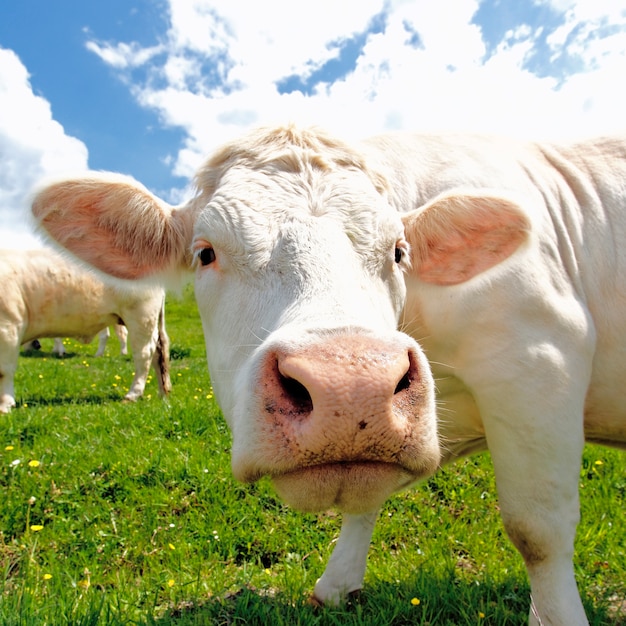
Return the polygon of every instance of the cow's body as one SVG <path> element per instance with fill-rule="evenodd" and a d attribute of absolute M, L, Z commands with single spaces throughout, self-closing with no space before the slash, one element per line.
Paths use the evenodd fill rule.
<path fill-rule="evenodd" d="M 114 329 L 120 343 L 120 353 L 126 356 L 128 352 L 127 343 L 127 330 L 125 326 L 121 324 L 115 324 Z M 95 356 L 98 357 L 103 356 L 110 336 L 110 331 L 108 326 L 98 333 L 98 347 Z M 53 340 L 53 347 L 52 352 L 63 357 L 66 353 L 65 347 L 62 339 L 56 336 Z M 41 349 L 38 339 L 33 339 L 22 345 L 23 350 Z M 94 337 L 77 337 L 76 339 L 86 344 L 90 344 Z"/>
<path fill-rule="evenodd" d="M 134 381 L 124 399 L 134 401 L 142 395 L 151 363 L 153 363 L 161 393 L 167 393 L 171 386 L 169 375 L 169 342 L 165 330 L 163 314 L 164 293 L 162 288 L 154 287 L 135 288 L 104 283 L 93 274 L 64 259 L 53 251 L 44 249 L 24 251 L 0 251 L 0 281 L 3 287 L 3 295 L 0 304 L 0 412 L 7 412 L 15 405 L 13 382 L 18 360 L 20 345 L 39 337 L 75 337 L 88 342 L 97 334 L 110 325 L 123 323 L 130 331 L 130 341 L 135 367 Z"/>
<path fill-rule="evenodd" d="M 388 135 L 351 147 L 319 132 L 290 128 L 259 131 L 222 149 L 198 172 L 198 195 L 186 206 L 172 209 L 129 180 L 102 175 L 50 185 L 38 194 L 32 210 L 54 239 L 105 272 L 126 280 L 156 273 L 169 279 L 189 264 L 189 245 L 195 252 L 196 294 L 202 319 L 213 386 L 233 434 L 233 472 L 239 480 L 253 480 L 268 473 L 285 501 L 306 510 L 335 506 L 344 512 L 343 528 L 327 569 L 314 589 L 317 600 L 331 603 L 361 586 L 377 508 L 389 494 L 433 472 L 439 465 L 488 446 L 493 458 L 504 524 L 526 562 L 536 609 L 530 623 L 571 625 L 587 623 L 573 577 L 572 552 L 578 513 L 578 470 L 585 439 L 626 447 L 626 411 L 621 384 L 626 367 L 626 139 L 603 139 L 566 147 L 509 142 L 485 137 Z"/>

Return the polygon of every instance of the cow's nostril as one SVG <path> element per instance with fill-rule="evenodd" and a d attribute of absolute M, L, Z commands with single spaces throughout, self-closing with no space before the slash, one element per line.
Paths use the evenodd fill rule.
<path fill-rule="evenodd" d="M 404 390 L 410 387 L 411 383 L 410 370 L 407 371 L 397 384 L 394 393 L 394 395 L 399 393 Z"/>
<path fill-rule="evenodd" d="M 310 395 L 305 386 L 295 379 L 281 375 L 280 376 L 280 380 L 282 388 L 289 400 L 295 412 L 300 414 L 311 413 L 313 409 L 313 403 Z"/>

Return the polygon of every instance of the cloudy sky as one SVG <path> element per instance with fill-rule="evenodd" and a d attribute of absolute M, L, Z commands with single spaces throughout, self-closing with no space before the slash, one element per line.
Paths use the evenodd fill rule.
<path fill-rule="evenodd" d="M 0 3 L 0 248 L 31 245 L 25 216 L 30 188 L 43 176 L 89 168 L 129 173 L 171 203 L 183 200 L 193 171 L 212 149 L 255 125 L 289 121 L 319 124 L 348 137 L 360 137 L 390 129 L 488 131 L 530 138 L 575 137 L 626 129 L 626 0 L 290 0 L 16 0 Z"/>

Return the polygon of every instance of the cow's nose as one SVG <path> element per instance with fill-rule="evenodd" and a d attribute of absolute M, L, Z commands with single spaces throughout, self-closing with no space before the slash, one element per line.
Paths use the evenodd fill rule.
<path fill-rule="evenodd" d="M 285 403 L 285 408 L 289 405 L 291 406 L 290 413 L 294 415 L 308 415 L 313 409 L 313 401 L 308 389 L 315 384 L 313 373 L 308 371 L 306 367 L 302 367 L 302 363 L 294 362 L 294 358 L 281 358 L 277 363 L 277 370 L 279 375 L 278 386 L 282 391 Z"/>
<path fill-rule="evenodd" d="M 269 353 L 264 364 L 262 376 L 264 410 L 269 424 L 283 432 L 285 439 L 305 454 L 315 456 L 323 453 L 324 448 L 334 449 L 339 460 L 369 455 L 373 434 L 388 442 L 390 437 L 397 440 L 389 449 L 401 447 L 406 431 L 419 412 L 417 408 L 423 387 L 420 383 L 418 360 L 413 348 L 404 341 L 392 338 L 380 339 L 365 335 L 352 334 L 332 337 L 298 349 L 278 349 Z"/>
<path fill-rule="evenodd" d="M 360 403 L 365 398 L 372 409 L 379 403 L 386 404 L 410 385 L 412 377 L 416 376 L 415 366 L 411 366 L 408 349 L 392 349 L 387 345 L 378 347 L 369 342 L 365 351 L 361 341 L 350 338 L 324 346 L 316 346 L 297 354 L 277 355 L 278 382 L 282 393 L 283 407 L 289 414 L 302 416 L 312 412 L 315 406 L 318 410 L 342 407 L 345 413 L 345 404 Z"/>

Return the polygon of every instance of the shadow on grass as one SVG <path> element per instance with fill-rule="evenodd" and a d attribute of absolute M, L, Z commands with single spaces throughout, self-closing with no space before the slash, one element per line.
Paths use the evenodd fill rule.
<path fill-rule="evenodd" d="M 368 585 L 365 591 L 355 596 L 340 607 L 315 607 L 305 598 L 293 600 L 283 593 L 273 593 L 245 587 L 234 593 L 228 593 L 221 597 L 182 602 L 172 607 L 163 616 L 143 622 L 141 626 L 198 626 L 208 624 L 245 624 L 249 626 L 281 625 L 352 626 L 414 626 L 418 625 L 443 626 L 522 626 L 528 624 L 529 588 L 513 579 L 497 585 L 482 584 L 478 585 L 461 582 L 452 575 L 447 577 L 432 573 L 432 577 L 424 577 L 425 585 L 406 583 L 395 584 L 384 582 Z M 613 625 L 626 626 L 626 612 L 615 613 L 615 607 L 594 605 L 592 600 L 584 599 L 590 626 Z"/>
<path fill-rule="evenodd" d="M 42 396 L 36 396 L 22 397 L 17 400 L 16 408 L 25 407 L 33 408 L 34 407 L 49 407 L 69 405 L 73 406 L 78 405 L 100 405 L 112 402 L 124 402 L 124 397 L 118 392 L 105 392 L 76 395 Z"/>
<path fill-rule="evenodd" d="M 53 359 L 64 360 L 79 357 L 85 358 L 91 356 L 74 352 L 66 352 L 62 355 L 57 354 L 56 352 L 32 349 L 27 350 L 20 350 L 20 358 L 37 359 Z"/>

